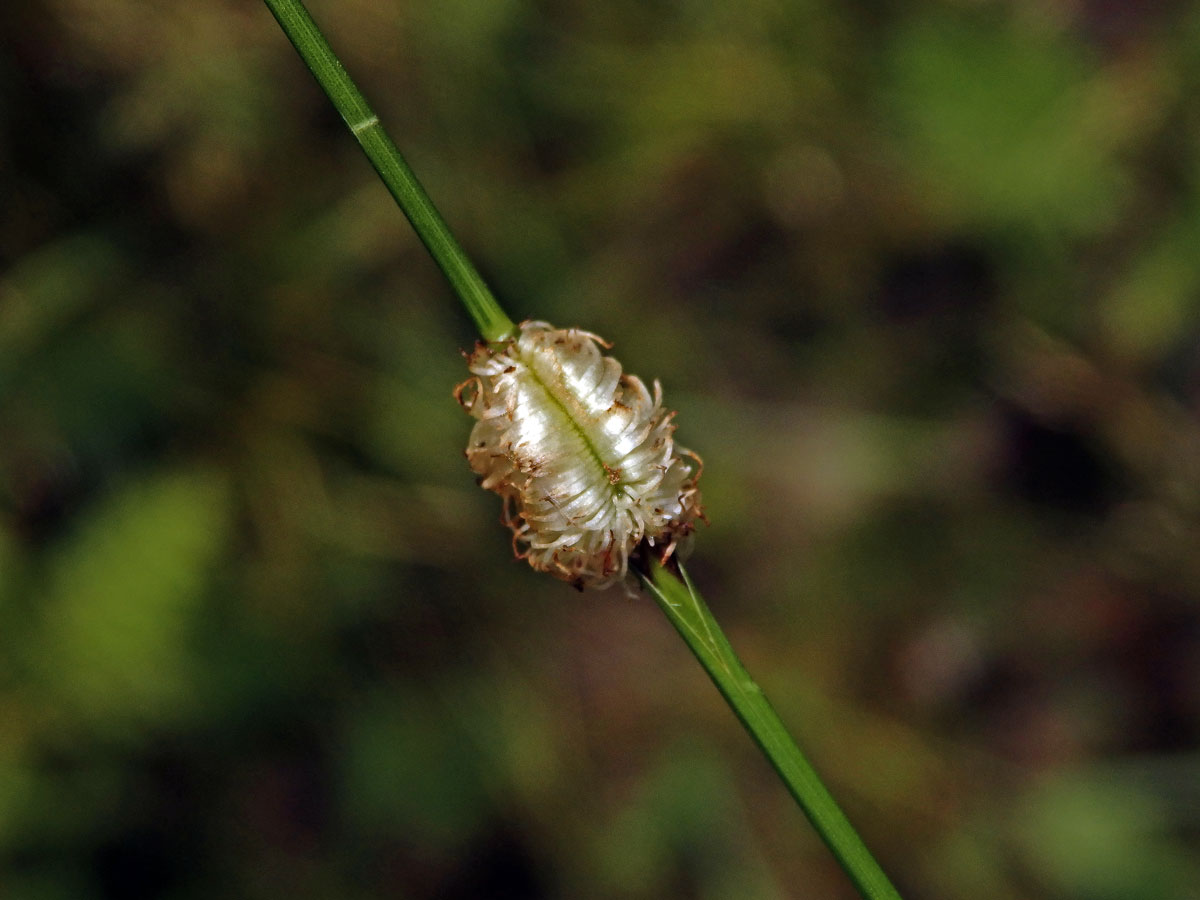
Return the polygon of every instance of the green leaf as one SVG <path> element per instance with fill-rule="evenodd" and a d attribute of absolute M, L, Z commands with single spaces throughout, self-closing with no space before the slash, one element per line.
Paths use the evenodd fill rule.
<path fill-rule="evenodd" d="M 73 715 L 83 720 L 122 728 L 176 716 L 186 704 L 190 679 L 189 631 L 213 564 L 226 538 L 230 502 L 223 480 L 205 470 L 160 473 L 128 486 L 96 508 L 56 557 L 45 592 L 41 627 L 34 638 L 34 657 L 46 688 Z"/>
<path fill-rule="evenodd" d="M 1200 315 L 1200 269 L 1194 260 L 1200 232 L 1190 216 L 1167 228 L 1152 244 L 1135 258 L 1127 271 L 1101 305 L 1101 315 L 1111 346 L 1137 361 L 1154 361 L 1173 349 L 1174 344 L 1185 337 Z"/>
<path fill-rule="evenodd" d="M 1080 45 L 1063 36 L 980 17 L 967 22 L 931 17 L 900 31 L 893 43 L 887 99 L 897 120 L 908 166 L 930 202 L 941 207 L 952 221 L 1028 229 L 1031 223 L 1052 234 L 1088 234 L 1110 224 L 1116 212 L 1121 179 L 1113 153 L 1124 133 L 1116 105 L 1100 103 L 1104 87 Z"/>

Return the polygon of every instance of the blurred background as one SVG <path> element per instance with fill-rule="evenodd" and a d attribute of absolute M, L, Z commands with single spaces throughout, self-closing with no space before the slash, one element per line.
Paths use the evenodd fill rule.
<path fill-rule="evenodd" d="M 1168 900 L 1200 897 L 1200 31 L 1197 4 L 1095 0 L 840 3 L 835 0 L 312 0 L 312 10 L 509 312 L 605 335 L 629 371 L 663 381 L 684 443 L 705 457 L 706 528 L 690 568 L 741 654 L 908 898 Z M 645 597 L 578 593 L 513 561 L 497 498 L 477 489 L 461 453 L 471 424 L 450 396 L 474 336 L 468 319 L 264 7 L 245 1 L 17 0 L 0 11 L 0 892 L 11 898 L 852 898 L 847 882 L 665 620 Z"/>

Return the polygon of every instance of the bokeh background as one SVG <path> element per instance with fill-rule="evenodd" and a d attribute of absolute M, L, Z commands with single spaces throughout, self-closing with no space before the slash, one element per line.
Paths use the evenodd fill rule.
<path fill-rule="evenodd" d="M 1170 900 L 1200 897 L 1200 16 L 1196 3 L 1045 0 L 845 4 L 834 0 L 313 0 L 313 11 L 510 312 L 604 334 L 629 370 L 663 380 L 684 443 L 704 456 L 707 514 L 691 570 L 747 662 L 908 898 Z M 247 0 L 21 0 L 0 5 L 0 894 L 36 900 L 130 898 L 851 898 L 850 887 L 666 622 L 646 598 L 579 594 L 512 561 L 496 498 L 478 490 L 461 454 L 471 422 L 452 401 L 472 327 L 264 7 Z"/>

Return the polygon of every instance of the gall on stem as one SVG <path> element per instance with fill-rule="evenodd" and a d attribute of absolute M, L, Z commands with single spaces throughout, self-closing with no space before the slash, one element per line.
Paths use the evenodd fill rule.
<path fill-rule="evenodd" d="M 698 482 L 702 468 L 700 457 L 673 442 L 673 414 L 662 407 L 661 385 L 655 380 L 652 395 L 640 378 L 623 372 L 619 361 L 600 352 L 611 347 L 595 334 L 576 329 L 557 329 L 542 321 L 523 322 L 512 339 L 491 344 L 479 342 L 467 360 L 472 377 L 454 390 L 460 405 L 476 419 L 465 454 L 482 487 L 502 496 L 502 521 L 512 529 L 515 556 L 579 588 L 603 588 L 622 581 L 632 585 L 630 562 L 654 558 L 664 563 L 689 551 L 696 520 L 703 517 Z"/>

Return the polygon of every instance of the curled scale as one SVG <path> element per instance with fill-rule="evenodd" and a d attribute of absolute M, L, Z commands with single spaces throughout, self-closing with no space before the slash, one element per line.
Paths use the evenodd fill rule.
<path fill-rule="evenodd" d="M 556 329 L 544 322 L 524 322 L 513 340 L 491 345 L 479 343 L 467 360 L 473 377 L 456 389 L 456 398 L 476 420 L 465 455 L 484 488 L 500 494 L 504 502 L 503 521 L 512 528 L 515 553 L 533 566 L 581 587 L 604 587 L 626 578 L 630 556 L 640 549 L 664 560 L 685 547 L 701 511 L 698 481 L 702 467 L 698 456 L 673 444 L 673 413 L 662 409 L 660 384 L 655 380 L 653 396 L 639 378 L 623 373 L 620 363 L 600 351 L 609 346 L 594 334 L 574 329 Z"/>

